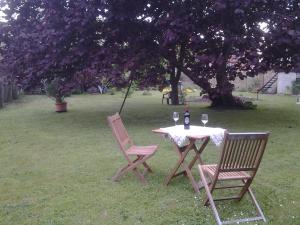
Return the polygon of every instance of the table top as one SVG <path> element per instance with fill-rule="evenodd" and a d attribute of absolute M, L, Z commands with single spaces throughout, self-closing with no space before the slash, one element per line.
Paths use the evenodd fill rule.
<path fill-rule="evenodd" d="M 187 135 L 188 138 L 193 139 L 202 139 L 207 138 L 210 136 L 208 135 Z M 160 128 L 152 130 L 152 132 L 160 134 L 168 134 L 168 132 Z"/>
<path fill-rule="evenodd" d="M 183 146 L 187 144 L 189 140 L 193 139 L 200 140 L 210 138 L 215 145 L 220 145 L 222 142 L 224 137 L 225 129 L 221 128 L 210 127 L 198 126 L 191 125 L 189 129 L 184 129 L 184 125 L 177 125 L 175 126 L 167 127 L 151 130 L 155 133 L 163 134 L 171 139 L 175 142 L 180 146 Z"/>

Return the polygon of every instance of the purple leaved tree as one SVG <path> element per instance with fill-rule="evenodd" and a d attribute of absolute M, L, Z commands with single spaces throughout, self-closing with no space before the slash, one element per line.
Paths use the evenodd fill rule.
<path fill-rule="evenodd" d="M 41 81 L 45 81 L 50 82 L 55 79 L 59 79 L 64 80 L 64 83 L 74 83 L 74 85 L 67 85 L 66 92 L 70 91 L 68 87 L 75 86 L 79 71 L 88 71 L 92 74 L 97 73 L 93 67 L 93 56 L 98 52 L 98 44 L 97 42 L 100 38 L 97 32 L 98 23 L 97 20 L 97 7 L 85 1 L 50 1 L 29 0 L 25 1 L 3 1 L 9 6 L 6 12 L 7 25 L 3 31 L 1 37 L 2 42 L 6 44 L 1 48 L 1 53 L 4 57 L 3 61 L 18 80 L 25 90 L 41 85 Z"/>
<path fill-rule="evenodd" d="M 160 62 L 152 61 L 160 64 L 170 76 L 172 91 L 172 104 L 178 104 L 177 86 L 181 73 L 185 73 L 190 78 L 206 92 L 212 101 L 212 106 L 242 106 L 243 103 L 232 95 L 233 87 L 232 81 L 238 77 L 242 79 L 248 76 L 254 76 L 271 69 L 288 71 L 299 69 L 299 42 L 299 17 L 300 13 L 298 1 L 252 1 L 230 1 L 226 0 L 206 1 L 122 1 L 106 0 L 105 9 L 103 14 L 106 39 L 112 48 L 121 49 L 114 45 L 120 46 L 122 50 L 126 47 L 130 53 L 125 56 L 140 54 L 139 58 L 160 58 Z"/>
<path fill-rule="evenodd" d="M 2 0 L 9 6 L 6 13 L 7 26 L 2 29 L 1 40 L 6 45 L 0 50 L 4 58 L 4 62 L 25 88 L 31 88 L 45 79 L 50 80 L 61 78 L 71 83 L 80 80 L 96 82 L 104 78 L 117 86 L 123 86 L 133 79 L 141 86 L 146 86 L 163 83 L 167 74 L 170 78 L 172 89 L 171 97 L 173 104 L 178 104 L 177 84 L 183 72 L 208 94 L 213 106 L 242 106 L 242 102 L 232 95 L 233 88 L 232 81 L 238 77 L 242 79 L 271 69 L 288 71 L 299 70 L 300 13 L 298 1 L 279 0 L 275 2 L 270 0 L 217 0 L 213 1 L 185 0 L 164 1 L 154 0 L 115 0 L 93 1 L 84 0 L 64 1 L 29 0 L 19 1 Z"/>

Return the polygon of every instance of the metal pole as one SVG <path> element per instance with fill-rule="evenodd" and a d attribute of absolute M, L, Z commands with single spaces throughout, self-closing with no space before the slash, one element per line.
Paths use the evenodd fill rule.
<path fill-rule="evenodd" d="M 119 112 L 120 116 L 122 111 L 122 110 L 128 95 L 130 89 L 133 81 L 133 80 L 132 78 L 129 85 L 125 96 L 120 109 Z"/>

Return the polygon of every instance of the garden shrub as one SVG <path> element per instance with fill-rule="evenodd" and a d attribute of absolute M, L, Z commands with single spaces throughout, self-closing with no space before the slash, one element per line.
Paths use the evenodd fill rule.
<path fill-rule="evenodd" d="M 128 95 L 127 97 L 131 97 L 131 96 L 137 89 L 137 84 L 134 82 L 133 82 L 129 90 Z M 122 88 L 121 91 L 123 94 L 123 98 L 125 96 L 128 89 L 128 87 L 126 88 Z"/>
<path fill-rule="evenodd" d="M 294 81 L 292 83 L 292 93 L 293 95 L 297 95 L 300 94 L 300 81 L 298 80 Z"/>
<path fill-rule="evenodd" d="M 109 89 L 107 93 L 111 95 L 115 95 L 117 91 L 118 90 L 114 87 L 113 87 Z"/>
<path fill-rule="evenodd" d="M 147 96 L 151 96 L 153 94 L 148 90 L 144 90 L 142 94 L 142 95 Z"/>

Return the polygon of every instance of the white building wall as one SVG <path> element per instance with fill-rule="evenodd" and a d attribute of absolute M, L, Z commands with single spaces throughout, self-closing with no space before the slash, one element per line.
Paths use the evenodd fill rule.
<path fill-rule="evenodd" d="M 281 72 L 283 73 L 278 73 L 277 89 L 277 93 L 280 94 L 291 94 L 292 92 L 292 82 L 296 80 L 297 74 L 292 72 L 290 73 L 285 73 Z"/>
<path fill-rule="evenodd" d="M 235 86 L 235 90 L 238 91 L 246 91 L 255 92 L 260 88 L 275 75 L 275 72 L 273 71 L 268 71 L 268 72 L 261 74 L 258 75 L 254 77 L 247 77 L 242 80 L 238 78 L 236 78 L 234 82 L 232 82 Z M 276 93 L 277 85 L 275 82 L 272 87 L 268 90 L 268 93 Z"/>

